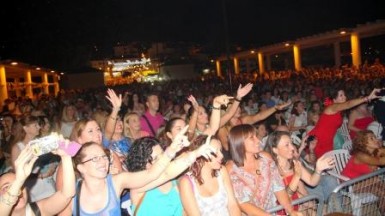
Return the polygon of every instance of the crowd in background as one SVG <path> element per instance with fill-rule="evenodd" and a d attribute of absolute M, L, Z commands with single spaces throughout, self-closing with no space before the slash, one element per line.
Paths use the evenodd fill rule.
<path fill-rule="evenodd" d="M 290 71 L 272 71 L 264 75 L 246 74 L 234 75 L 231 80 L 210 76 L 192 80 L 149 83 L 135 83 L 119 86 L 77 90 L 63 90 L 56 96 L 40 94 L 33 99 L 22 97 L 5 99 L 1 112 L 0 186 L 1 208 L 17 206 L 4 215 L 38 211 L 51 215 L 99 215 L 103 214 L 112 215 L 130 214 L 143 215 L 231 215 L 270 215 L 265 211 L 281 203 L 287 214 L 300 215 L 298 207 L 291 206 L 290 201 L 316 192 L 326 199 L 338 182 L 332 177 L 320 173 L 334 166 L 334 159 L 322 156 L 326 151 L 342 148 L 343 143 L 337 130 L 346 119 L 353 143 L 353 152 L 361 164 L 370 164 L 364 172 L 349 174 L 351 178 L 371 172 L 385 164 L 382 141 L 385 136 L 385 89 L 385 67 L 378 60 L 372 65 L 364 65 L 359 69 L 347 67 L 334 68 L 304 69 L 300 72 Z M 32 140 L 49 135 L 53 132 L 61 134 L 64 140 L 74 141 L 82 145 L 78 153 L 73 157 L 60 150 L 35 158 L 27 144 Z M 314 170 L 305 169 L 302 161 L 312 165 Z M 294 144 L 293 135 L 302 141 Z M 25 190 L 20 191 L 25 180 Z M 48 208 L 55 202 L 55 208 Z M 312 135 L 314 140 L 307 140 Z"/>

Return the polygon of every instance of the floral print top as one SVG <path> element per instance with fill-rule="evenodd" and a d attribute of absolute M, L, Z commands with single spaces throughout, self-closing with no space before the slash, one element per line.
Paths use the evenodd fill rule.
<path fill-rule="evenodd" d="M 237 167 L 234 163 L 229 172 L 231 181 L 232 183 L 237 201 L 242 204 L 248 202 L 262 209 L 267 210 L 277 205 L 277 200 L 274 193 L 285 189 L 285 187 L 276 165 L 273 160 L 262 155 L 258 159 L 260 161 L 259 165 L 260 169 L 257 174 L 247 172 L 241 167 Z"/>

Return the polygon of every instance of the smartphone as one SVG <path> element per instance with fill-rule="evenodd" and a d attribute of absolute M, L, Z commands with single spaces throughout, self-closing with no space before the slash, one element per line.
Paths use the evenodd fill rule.
<path fill-rule="evenodd" d="M 39 156 L 46 154 L 52 151 L 57 149 L 59 146 L 59 141 L 58 136 L 54 135 L 49 135 L 44 137 L 32 140 L 28 144 L 31 148 L 34 155 Z"/>

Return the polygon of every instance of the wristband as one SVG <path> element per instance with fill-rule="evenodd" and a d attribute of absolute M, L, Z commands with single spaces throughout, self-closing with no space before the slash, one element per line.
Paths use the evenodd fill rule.
<path fill-rule="evenodd" d="M 238 102 L 241 102 L 242 99 L 239 99 L 236 97 L 233 99 Z"/>
<path fill-rule="evenodd" d="M 212 106 L 212 109 L 219 110 L 221 110 L 221 107 L 216 107 Z"/>

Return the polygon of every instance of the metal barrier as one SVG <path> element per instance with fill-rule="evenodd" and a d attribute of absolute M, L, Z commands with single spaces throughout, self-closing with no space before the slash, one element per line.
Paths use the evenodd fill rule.
<path fill-rule="evenodd" d="M 299 199 L 293 200 L 292 203 L 295 209 L 303 214 L 303 216 L 322 216 L 324 203 L 323 199 L 318 196 L 314 195 L 309 195 Z M 268 210 L 266 211 L 273 215 L 285 215 L 282 211 L 284 208 L 280 205 L 275 207 Z"/>
<path fill-rule="evenodd" d="M 371 215 L 369 216 L 385 215 L 385 168 L 376 171 L 372 173 L 353 179 L 347 181 L 342 183 L 337 187 L 333 191 L 329 197 L 327 201 L 327 212 L 330 213 L 336 213 L 334 212 L 349 214 L 356 216 Z"/>

